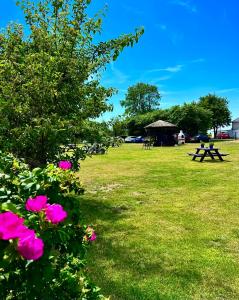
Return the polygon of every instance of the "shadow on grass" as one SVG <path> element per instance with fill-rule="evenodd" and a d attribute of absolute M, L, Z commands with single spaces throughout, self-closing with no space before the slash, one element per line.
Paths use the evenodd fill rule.
<path fill-rule="evenodd" d="M 98 221 L 106 221 L 110 223 L 113 222 L 117 221 L 117 220 L 125 217 L 125 211 L 129 210 L 128 209 L 128 208 L 122 205 L 123 206 L 113 206 L 102 201 L 93 198 L 88 195 L 84 195 L 79 197 L 79 201 L 80 203 L 79 205 L 81 217 L 82 222 L 91 223 L 95 224 Z"/>
<path fill-rule="evenodd" d="M 230 163 L 233 161 L 227 160 L 220 161 L 219 159 L 211 160 L 213 159 L 209 160 L 203 160 L 203 162 L 200 162 L 200 160 L 194 160 L 194 162 L 201 163 Z"/>
<path fill-rule="evenodd" d="M 182 262 L 182 264 L 169 259 L 161 252 L 154 260 L 150 261 L 150 256 L 149 249 L 143 247 L 142 243 L 139 249 L 136 244 L 134 248 L 127 246 L 123 246 L 105 239 L 100 239 L 91 253 L 90 272 L 97 284 L 101 287 L 104 294 L 113 296 L 113 299 L 128 300 L 153 299 L 174 299 L 173 296 L 175 292 L 175 299 L 186 299 L 188 296 L 188 291 L 201 286 L 203 280 L 201 271 L 196 269 L 193 264 Z M 186 298 L 177 298 L 181 294 Z M 169 296 L 169 298 L 165 295 L 166 289 Z M 113 269 L 115 276 L 109 271 Z M 98 262 L 97 257 L 100 253 L 100 258 Z"/>
<path fill-rule="evenodd" d="M 159 253 L 153 260 L 149 259 L 152 255 L 150 247 L 148 245 L 152 243 L 145 237 L 140 236 L 138 241 L 134 241 L 140 233 L 138 227 L 126 224 L 118 221 L 128 216 L 125 211 L 115 210 L 115 207 L 97 199 L 93 199 L 88 194 L 80 198 L 80 204 L 82 216 L 82 220 L 87 223 L 96 224 L 96 230 L 98 234 L 97 241 L 89 251 L 89 273 L 99 287 L 101 287 L 104 294 L 108 295 L 112 295 L 113 299 L 125 299 L 129 300 L 152 299 L 166 299 L 161 292 L 150 288 L 151 283 L 155 285 L 161 280 L 166 282 L 171 288 L 171 293 L 176 288 L 180 287 L 182 293 L 186 295 L 187 289 L 195 285 L 200 285 L 202 280 L 201 273 L 193 268 L 190 264 L 175 264 L 174 259 L 165 257 L 165 248 L 159 248 Z M 113 269 L 116 277 L 112 277 L 111 269 Z M 145 281 L 148 282 L 145 287 Z"/>

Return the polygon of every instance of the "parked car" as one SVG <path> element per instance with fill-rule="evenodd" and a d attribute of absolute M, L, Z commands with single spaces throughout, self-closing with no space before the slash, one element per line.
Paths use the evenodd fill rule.
<path fill-rule="evenodd" d="M 137 137 L 135 136 L 129 136 L 125 138 L 125 142 L 128 143 L 134 143 L 135 142 Z"/>
<path fill-rule="evenodd" d="M 210 139 L 209 139 L 208 135 L 204 134 L 199 134 L 195 136 L 190 140 L 193 142 L 198 142 L 202 141 L 205 142 L 209 142 Z"/>
<path fill-rule="evenodd" d="M 230 135 L 229 134 L 225 132 L 220 132 L 222 133 L 218 133 L 216 137 L 219 139 L 230 139 Z"/>
<path fill-rule="evenodd" d="M 145 139 L 141 136 L 137 136 L 135 139 L 135 143 L 143 143 Z"/>

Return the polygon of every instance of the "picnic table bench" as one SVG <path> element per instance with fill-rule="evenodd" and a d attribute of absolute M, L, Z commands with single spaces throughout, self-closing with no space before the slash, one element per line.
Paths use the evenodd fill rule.
<path fill-rule="evenodd" d="M 213 161 L 215 158 L 216 157 L 218 157 L 220 161 L 223 161 L 223 159 L 222 157 L 230 155 L 227 153 L 221 153 L 219 152 L 219 148 L 196 148 L 196 153 L 188 153 L 188 155 L 193 156 L 192 160 L 195 160 L 196 158 L 200 158 L 200 162 L 202 162 L 206 157 L 210 157 Z M 201 150 L 204 153 L 200 153 Z"/>
<path fill-rule="evenodd" d="M 142 145 L 143 149 L 150 149 L 153 144 L 153 142 L 149 140 L 145 140 L 143 143 L 143 147 Z"/>

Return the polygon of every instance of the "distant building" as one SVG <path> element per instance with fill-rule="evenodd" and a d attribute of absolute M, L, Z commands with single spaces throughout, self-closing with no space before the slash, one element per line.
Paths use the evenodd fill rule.
<path fill-rule="evenodd" d="M 229 132 L 230 137 L 232 138 L 239 139 L 239 118 L 238 118 L 232 121 L 232 128 Z"/>
<path fill-rule="evenodd" d="M 232 130 L 239 130 L 239 118 L 238 118 L 233 121 L 232 122 Z"/>

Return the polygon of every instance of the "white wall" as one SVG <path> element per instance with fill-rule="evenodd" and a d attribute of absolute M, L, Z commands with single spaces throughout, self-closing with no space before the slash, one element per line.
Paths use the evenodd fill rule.
<path fill-rule="evenodd" d="M 228 132 L 231 138 L 234 138 L 239 139 L 239 130 L 229 130 Z"/>

